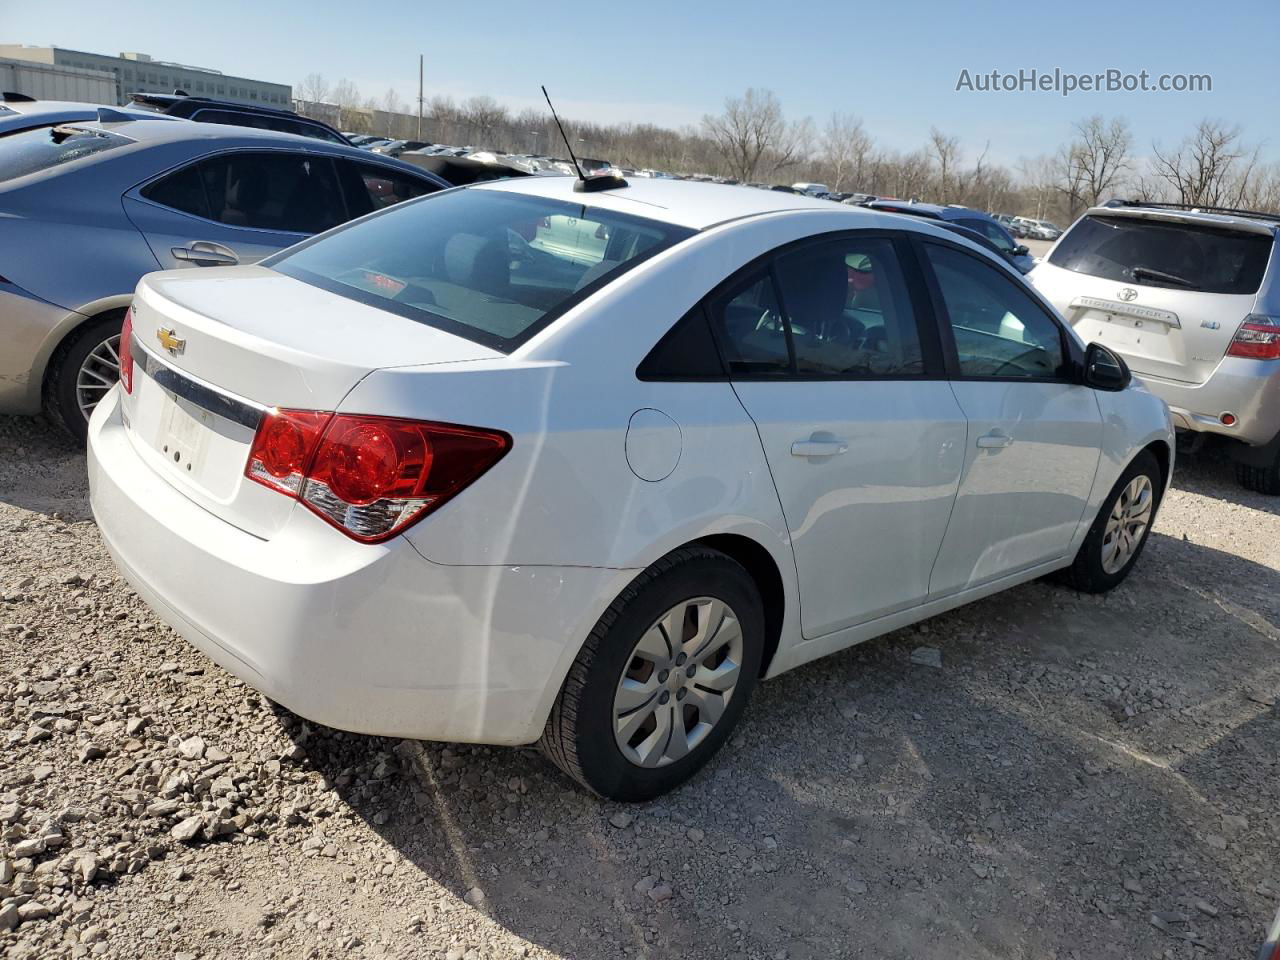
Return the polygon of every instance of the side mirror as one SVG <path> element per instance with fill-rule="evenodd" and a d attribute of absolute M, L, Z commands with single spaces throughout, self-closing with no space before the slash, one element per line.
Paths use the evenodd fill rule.
<path fill-rule="evenodd" d="M 1084 384 L 1095 389 L 1112 392 L 1122 391 L 1130 384 L 1132 377 L 1126 361 L 1101 343 L 1093 342 L 1086 349 L 1084 365 Z"/>
<path fill-rule="evenodd" d="M 1023 244 L 1018 244 L 1013 251 L 1014 255 L 1020 257 L 1029 255 L 1030 251 L 1028 247 Z"/>

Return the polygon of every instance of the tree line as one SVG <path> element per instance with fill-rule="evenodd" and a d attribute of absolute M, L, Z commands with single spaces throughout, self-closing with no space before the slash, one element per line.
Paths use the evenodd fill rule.
<path fill-rule="evenodd" d="M 820 126 L 810 118 L 789 119 L 774 92 L 755 88 L 725 100 L 722 112 L 704 116 L 700 124 L 673 129 L 653 124 L 565 122 L 576 153 L 633 168 L 727 177 L 746 183 L 820 182 L 837 191 L 917 199 L 1069 222 L 1090 206 L 1116 197 L 1280 212 L 1280 164 L 1263 162 L 1260 145 L 1249 143 L 1241 127 L 1207 117 L 1177 143 L 1153 142 L 1141 153 L 1126 118 L 1095 115 L 1073 122 L 1065 141 L 1052 150 L 1020 159 L 1013 169 L 989 160 L 989 143 L 974 146 L 934 126 L 922 146 L 906 152 L 881 146 L 857 115 L 835 112 Z M 562 139 L 547 111 L 529 108 L 514 112 L 486 95 L 461 100 L 435 95 L 423 103 L 422 140 L 507 152 L 564 155 Z M 300 110 L 349 131 L 409 139 L 418 137 L 418 112 L 390 89 L 381 98 L 364 96 L 348 79 L 331 84 L 320 74 L 310 74 L 296 87 Z"/>

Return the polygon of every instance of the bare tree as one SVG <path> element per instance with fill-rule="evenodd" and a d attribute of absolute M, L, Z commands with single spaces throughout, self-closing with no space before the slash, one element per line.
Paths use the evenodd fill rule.
<path fill-rule="evenodd" d="M 822 148 L 823 158 L 832 172 L 831 185 L 834 190 L 840 191 L 847 180 L 857 187 L 861 186 L 873 145 L 872 139 L 864 128 L 861 120 L 854 115 L 833 113 L 830 118 L 822 136 Z"/>
<path fill-rule="evenodd" d="M 297 96 L 303 100 L 318 103 L 327 101 L 330 94 L 330 85 L 323 75 L 315 71 L 307 75 L 297 86 Z"/>
<path fill-rule="evenodd" d="M 938 202 L 945 204 L 950 201 L 954 185 L 953 181 L 955 170 L 959 160 L 959 142 L 956 137 L 943 134 L 938 128 L 934 127 L 930 131 L 928 147 L 930 158 L 938 166 Z"/>
<path fill-rule="evenodd" d="M 811 133 L 811 124 L 807 120 L 795 125 L 787 123 L 778 98 L 770 91 L 751 88 L 740 98 L 726 98 L 724 112 L 718 116 L 704 115 L 702 126 L 709 139 L 713 141 L 731 175 L 741 181 L 754 181 L 759 172 L 771 172 L 797 162 Z"/>
<path fill-rule="evenodd" d="M 1258 148 L 1249 149 L 1242 144 L 1240 127 L 1226 127 L 1222 121 L 1205 119 L 1198 124 L 1195 132 L 1184 140 L 1176 151 L 1164 153 L 1158 144 L 1153 144 L 1152 175 L 1165 183 L 1182 204 L 1209 206 L 1232 206 L 1240 204 L 1249 187 L 1259 156 Z"/>
<path fill-rule="evenodd" d="M 358 87 L 351 81 L 344 78 L 335 85 L 330 94 L 333 102 L 339 107 L 339 124 L 341 129 L 360 133 L 371 132 L 371 115 L 362 101 Z"/>
<path fill-rule="evenodd" d="M 508 110 L 490 96 L 473 96 L 464 102 L 461 109 L 462 117 L 473 132 L 470 136 L 475 138 L 482 145 L 491 145 L 495 128 L 507 122 L 509 115 Z"/>
<path fill-rule="evenodd" d="M 1120 183 L 1130 165 L 1129 156 L 1132 145 L 1132 135 L 1127 121 L 1123 118 L 1114 118 L 1108 125 L 1099 114 L 1075 123 L 1074 159 L 1078 166 L 1081 198 L 1088 206 L 1095 206 Z"/>

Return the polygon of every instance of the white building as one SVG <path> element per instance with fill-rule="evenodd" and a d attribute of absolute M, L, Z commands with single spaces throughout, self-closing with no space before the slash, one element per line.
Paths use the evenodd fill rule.
<path fill-rule="evenodd" d="M 74 99 L 95 99 L 123 106 L 133 92 L 172 93 L 178 88 L 193 96 L 202 96 L 285 109 L 292 108 L 292 89 L 290 85 L 232 76 L 211 69 L 155 60 L 146 54 L 128 52 L 113 56 L 55 47 L 26 46 L 19 44 L 0 44 L 0 59 L 24 62 L 37 68 L 86 71 L 109 74 L 114 82 L 114 91 L 109 100 L 103 97 Z M 14 92 L 29 93 L 19 89 Z"/>
<path fill-rule="evenodd" d="M 11 59 L 0 59 L 0 91 L 18 93 L 41 100 L 60 100 L 107 104 L 117 103 L 117 85 L 115 76 L 107 71 L 82 69 Z"/>

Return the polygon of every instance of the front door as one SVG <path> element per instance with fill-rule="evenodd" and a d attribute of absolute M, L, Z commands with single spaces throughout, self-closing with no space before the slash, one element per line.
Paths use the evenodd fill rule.
<path fill-rule="evenodd" d="M 1054 317 L 1002 270 L 957 247 L 931 242 L 922 245 L 934 276 L 954 394 L 969 423 L 963 475 L 952 516 L 931 578 L 930 596 L 941 597 L 1064 557 L 1082 520 L 1097 469 L 1102 429 L 1100 410 L 1092 390 L 1075 381 L 1064 329 Z"/>

